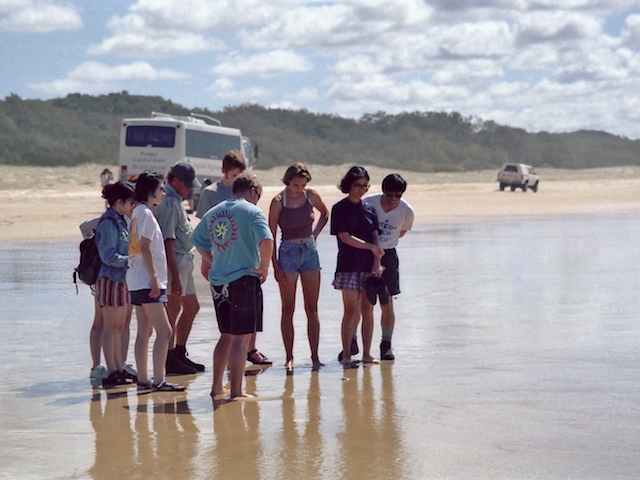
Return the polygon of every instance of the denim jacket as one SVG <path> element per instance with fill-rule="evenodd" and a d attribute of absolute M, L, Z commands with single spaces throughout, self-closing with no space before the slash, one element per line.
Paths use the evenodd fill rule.
<path fill-rule="evenodd" d="M 127 224 L 123 217 L 115 212 L 112 208 L 108 208 L 101 218 L 109 217 L 114 219 L 118 225 L 117 229 L 112 221 L 108 220 L 102 221 L 98 226 L 95 233 L 97 249 L 103 264 L 100 269 L 98 279 L 102 277 L 107 277 L 114 281 L 124 283 L 126 280 L 126 272 L 128 265 L 129 234 Z"/>

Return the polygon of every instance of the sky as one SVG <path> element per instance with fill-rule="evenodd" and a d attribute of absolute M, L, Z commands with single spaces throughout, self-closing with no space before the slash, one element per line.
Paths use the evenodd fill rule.
<path fill-rule="evenodd" d="M 590 128 L 638 140 L 640 133 L 640 0 L 134 0 L 0 0 L 0 100 L 14 93 L 24 99 L 51 99 L 74 93 L 94 95 L 125 91 L 138 95 L 157 95 L 189 108 L 219 109 L 248 103 L 355 118 L 378 112 L 450 111 L 536 132 L 567 132 Z"/>

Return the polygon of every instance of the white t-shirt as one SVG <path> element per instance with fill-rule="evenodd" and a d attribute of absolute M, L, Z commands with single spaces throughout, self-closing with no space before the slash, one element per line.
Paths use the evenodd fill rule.
<path fill-rule="evenodd" d="M 151 241 L 150 246 L 153 262 L 161 288 L 167 289 L 167 262 L 164 241 L 161 229 L 152 211 L 148 209 L 146 205 L 140 204 L 133 210 L 130 227 L 129 266 L 126 276 L 127 287 L 129 291 L 133 291 L 147 289 L 151 288 L 151 277 L 145 265 L 140 251 L 139 244 L 140 239 L 144 237 Z"/>
<path fill-rule="evenodd" d="M 379 246 L 384 249 L 389 249 L 397 247 L 399 236 L 401 232 L 411 230 L 414 218 L 414 210 L 405 200 L 401 199 L 397 207 L 388 212 L 384 211 L 381 205 L 382 194 L 375 194 L 363 198 L 364 202 L 374 207 L 378 218 L 379 228 Z"/>

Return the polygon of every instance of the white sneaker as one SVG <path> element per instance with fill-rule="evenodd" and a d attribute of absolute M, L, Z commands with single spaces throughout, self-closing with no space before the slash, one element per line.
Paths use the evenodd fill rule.
<path fill-rule="evenodd" d="M 130 375 L 135 376 L 137 377 L 138 373 L 130 364 L 126 363 L 124 363 L 123 366 L 124 371 Z"/>
<path fill-rule="evenodd" d="M 98 366 L 92 368 L 90 374 L 90 379 L 94 379 L 101 380 L 104 378 L 108 377 L 108 372 L 106 368 L 102 365 L 98 365 Z"/>

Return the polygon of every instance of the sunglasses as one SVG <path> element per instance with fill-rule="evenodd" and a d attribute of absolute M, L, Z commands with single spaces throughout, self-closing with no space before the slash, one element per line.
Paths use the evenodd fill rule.
<path fill-rule="evenodd" d="M 388 197 L 395 198 L 401 198 L 403 194 L 402 193 L 388 192 L 384 192 L 384 195 Z"/>

